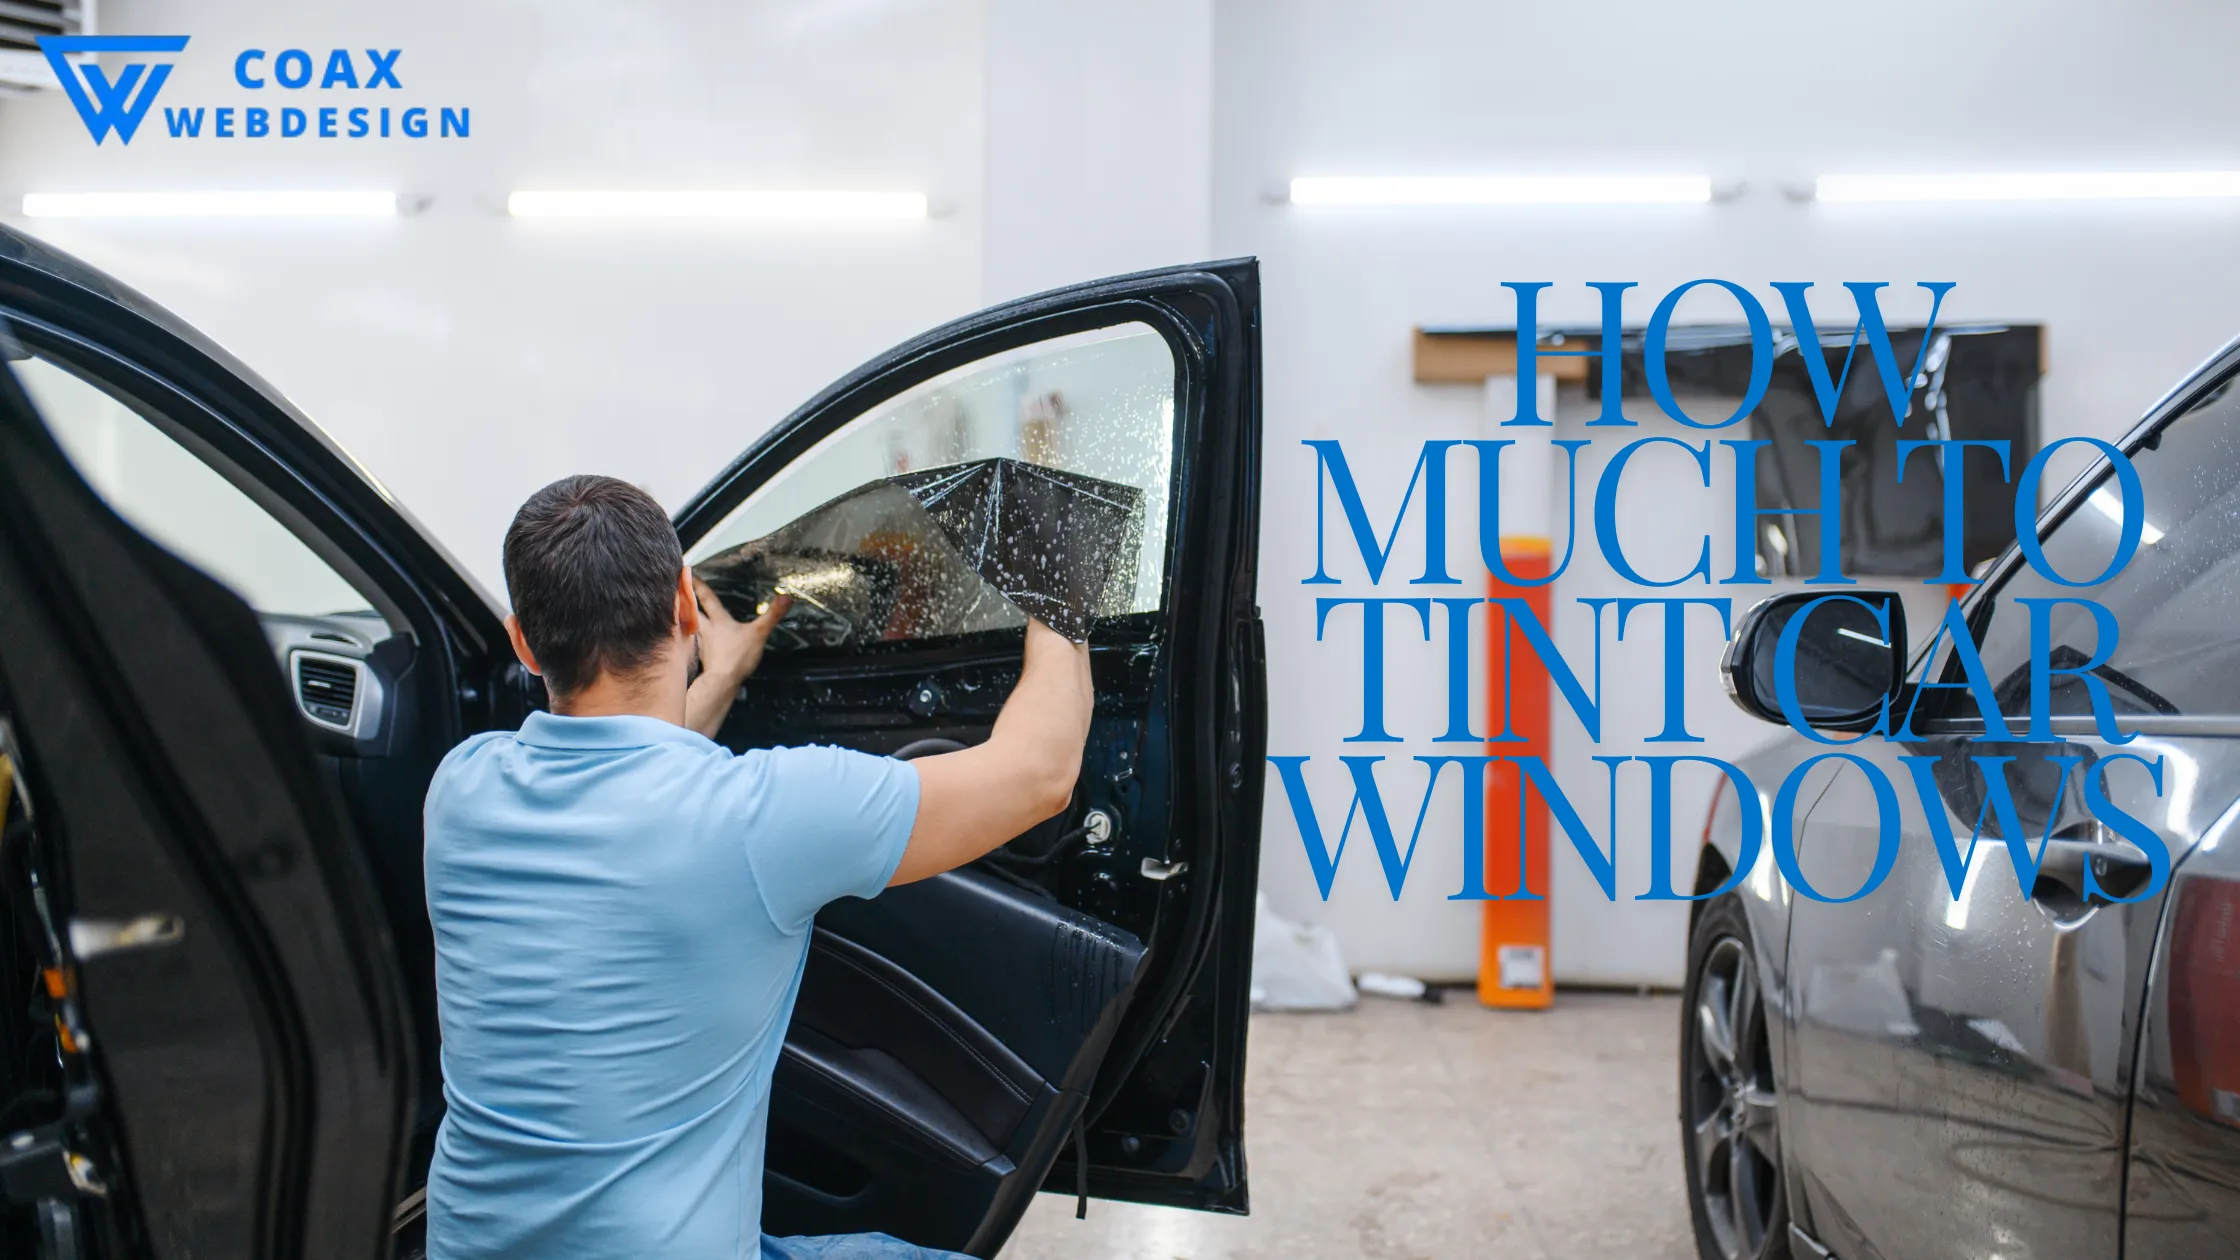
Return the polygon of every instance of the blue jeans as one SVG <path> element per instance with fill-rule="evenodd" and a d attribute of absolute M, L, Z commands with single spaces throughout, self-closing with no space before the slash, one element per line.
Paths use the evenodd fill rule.
<path fill-rule="evenodd" d="M 781 1238 L 764 1235 L 761 1244 L 761 1260 L 970 1260 L 957 1253 L 920 1247 L 882 1233 L 822 1236 L 800 1236 Z"/>

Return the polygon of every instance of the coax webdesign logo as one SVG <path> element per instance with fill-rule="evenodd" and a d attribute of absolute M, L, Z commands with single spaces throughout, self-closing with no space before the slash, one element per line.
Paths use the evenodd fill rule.
<path fill-rule="evenodd" d="M 176 139 L 347 138 L 467 138 L 470 124 L 469 108 L 382 103 L 324 103 L 336 92 L 405 91 L 398 69 L 401 49 L 329 50 L 322 58 L 302 49 L 268 50 L 252 48 L 240 51 L 233 61 L 234 81 L 241 89 L 315 93 L 302 104 L 264 105 L 183 104 L 163 108 L 166 131 Z M 73 56 L 108 54 L 177 55 L 187 47 L 189 36 L 51 36 L 38 39 L 42 51 L 95 142 L 100 145 L 113 130 L 123 144 L 130 144 L 174 67 L 170 60 L 128 60 L 119 65 L 114 78 L 92 59 L 72 60 Z"/>

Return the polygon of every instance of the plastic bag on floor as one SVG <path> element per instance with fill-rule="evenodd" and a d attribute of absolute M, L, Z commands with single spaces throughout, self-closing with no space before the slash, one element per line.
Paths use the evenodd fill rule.
<path fill-rule="evenodd" d="M 1257 899 L 1251 990 L 1251 1006 L 1258 1011 L 1318 1011 L 1351 1009 L 1356 1002 L 1356 992 L 1333 933 L 1327 928 L 1293 922 L 1270 910 L 1264 894 Z"/>

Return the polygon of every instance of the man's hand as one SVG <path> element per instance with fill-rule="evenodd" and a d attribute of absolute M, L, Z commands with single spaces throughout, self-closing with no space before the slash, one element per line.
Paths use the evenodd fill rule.
<path fill-rule="evenodd" d="M 789 596 L 777 594 L 753 621 L 741 622 L 732 616 L 706 582 L 694 576 L 693 583 L 699 615 L 698 650 L 702 673 L 689 687 L 686 698 L 686 726 L 712 739 L 716 735 L 743 682 L 757 669 L 771 634 L 793 603 Z"/>
<path fill-rule="evenodd" d="M 920 782 L 919 806 L 908 844 L 891 884 L 909 883 L 970 862 L 1067 808 L 1079 773 L 1093 714 L 1094 693 L 1087 645 L 1073 643 L 1038 621 L 1028 621 L 1021 674 L 985 742 L 963 750 L 913 760 Z"/>

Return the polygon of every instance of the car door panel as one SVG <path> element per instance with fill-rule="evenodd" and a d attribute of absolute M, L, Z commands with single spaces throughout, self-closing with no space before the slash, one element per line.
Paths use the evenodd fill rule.
<path fill-rule="evenodd" d="M 144 454 L 154 433 L 175 446 L 174 460 L 209 483 L 212 473 L 238 501 L 214 505 L 261 512 L 372 606 L 366 612 L 329 616 L 327 607 L 272 610 L 235 587 L 260 612 L 261 636 L 293 689 L 304 651 L 363 666 L 350 732 L 320 722 L 297 694 L 295 720 L 372 870 L 413 1016 L 419 1121 L 408 1183 L 415 1187 L 427 1163 L 442 1106 L 432 966 L 421 866 L 421 797 L 444 752 L 467 733 L 517 724 L 531 706 L 529 680 L 511 660 L 498 609 L 376 482 L 273 389 L 195 331 L 128 288 L 0 226 L 0 356 L 31 372 L 46 372 L 50 396 L 60 371 L 105 396 L 146 430 L 123 448 Z M 156 501 L 212 507 L 207 496 L 184 492 L 169 476 L 142 476 L 114 486 L 93 465 L 115 463 L 153 474 L 153 465 L 112 460 L 120 452 L 102 441 L 90 466 L 82 443 L 65 449 L 98 493 L 131 524 Z M 231 557 L 178 543 L 220 539 L 238 511 L 167 521 L 178 529 L 142 531 L 222 581 L 255 575 L 272 557 L 260 544 Z M 70 427 L 49 416 L 59 435 Z"/>
<path fill-rule="evenodd" d="M 869 901 L 845 898 L 822 913 L 774 1085 L 772 1156 L 765 1196 L 765 1228 L 780 1233 L 875 1229 L 974 1245 L 990 1198 L 1021 1196 L 1020 1170 L 1049 1116 L 1078 1114 L 1143 959 L 1136 938 L 980 872 L 965 869 L 897 888 Z"/>
<path fill-rule="evenodd" d="M 2175 870 L 2146 1008 L 2128 1150 L 2123 1254 L 2139 1260 L 2199 1260 L 2230 1255 L 2240 1234 L 2240 846 L 2232 842 L 2237 812 L 2228 814 Z"/>
<path fill-rule="evenodd" d="M 803 987 L 810 1000 L 798 1004 L 789 1036 L 813 1037 L 824 1046 L 846 1049 L 887 1044 L 895 1051 L 876 1050 L 877 1060 L 867 1060 L 866 1083 L 875 1086 L 887 1063 L 908 1074 L 906 1083 L 941 1102 L 928 1111 L 946 1110 L 997 1149 L 1006 1144 L 1033 1106 L 1044 1101 L 1051 1090 L 1045 1077 L 1028 1066 L 997 1037 L 916 976 L 878 954 L 820 927 L 812 944 Z M 950 1123 L 945 1132 L 965 1131 Z"/>
<path fill-rule="evenodd" d="M 1097 701 L 1075 801 L 1066 813 L 1013 840 L 987 864 L 1011 871 L 1059 903 L 1111 924 L 1147 923 L 1157 914 L 1161 882 L 1141 878 L 1142 862 L 1175 858 L 1168 826 L 1158 813 L 1173 792 L 1171 768 L 1157 756 L 1147 713 L 1155 698 L 1157 650 L 1143 645 L 1092 643 L 1090 656 Z M 1019 636 L 997 634 L 1001 647 L 981 642 L 938 645 L 842 663 L 773 661 L 745 688 L 718 736 L 735 749 L 827 741 L 890 756 L 931 740 L 962 747 L 985 740 L 1020 671 Z M 1098 845 L 1060 840 L 1090 811 L 1102 812 L 1111 823 L 1111 843 Z M 926 966 L 944 967 L 935 940 L 919 942 Z"/>
<path fill-rule="evenodd" d="M 1257 274 L 1246 262 L 1100 281 L 994 309 L 918 339 L 845 379 L 772 432 L 678 515 L 689 561 L 725 555 L 883 476 L 906 488 L 978 458 L 1014 459 L 1117 485 L 1144 505 L 1133 605 L 1098 618 L 1089 638 L 1097 701 L 1082 774 L 1069 808 L 968 869 L 824 910 L 776 1089 L 765 1200 L 769 1228 L 885 1229 L 913 1241 L 986 1254 L 1045 1183 L 1102 1195 L 1238 1210 L 1244 1205 L 1238 1107 L 1265 708 L 1251 565 L 1257 546 Z M 885 754 L 983 741 L 1017 678 L 1021 632 L 997 628 L 923 639 L 836 640 L 827 621 L 778 638 L 717 737 L 735 749 L 822 741 Z M 880 559 L 914 554 L 889 532 Z"/>
<path fill-rule="evenodd" d="M 2040 552 L 2028 563 L 2011 549 L 1966 604 L 1966 625 L 1988 694 L 1971 687 L 1950 643 L 1941 641 L 1899 700 L 1908 741 L 1868 738 L 1849 750 L 1882 771 L 1900 804 L 1898 848 L 1889 876 L 1873 894 L 1846 905 L 1796 898 L 1787 949 L 1798 992 L 1789 1062 L 1791 1125 L 1804 1226 L 1840 1255 L 2102 1257 L 2123 1248 L 2124 1150 L 2148 986 L 2169 889 L 2142 894 L 2153 872 L 2141 848 L 2084 809 L 2083 775 L 2181 864 L 2240 795 L 2240 710 L 2229 606 L 2240 565 L 2240 468 L 2232 454 L 2240 404 L 2229 385 L 2236 361 L 2226 353 L 2160 402 L 2121 445 L 2138 477 L 2144 520 L 2130 522 L 2137 547 L 2121 567 L 2109 568 L 2129 509 L 2116 503 L 2106 463 L 2071 484 L 2039 522 Z M 1857 890 L 1875 863 L 1878 807 L 1858 767 L 1848 767 L 1812 809 L 1799 835 L 1803 871 L 1825 894 Z M 1975 759 L 2003 757 L 2021 840 L 2042 855 L 2030 888 L 2021 887 Z M 1945 873 L 1926 811 L 1935 811 L 1961 847 L 1981 825 L 1983 839 L 1957 896 Z M 1929 756 L 1932 782 L 1920 793 L 1902 755 Z M 2087 897 L 2086 872 L 2106 891 L 2141 899 L 2125 905 Z M 2058 575 L 2107 571 L 2082 588 Z"/>
<path fill-rule="evenodd" d="M 1003 1046 L 1006 1058 L 1060 1088 L 1082 1089 L 1138 976 L 1146 949 L 1134 935 L 976 869 L 968 868 L 888 890 L 873 900 L 844 899 L 819 915 L 819 930 L 835 941 L 879 958 L 910 959 L 909 972 Z M 803 1010 L 821 1009 L 812 1001 Z"/>
<path fill-rule="evenodd" d="M 101 1227 L 112 1246 L 243 1255 L 382 1255 L 403 1156 L 413 1075 L 406 1004 L 377 899 L 343 818 L 323 784 L 255 615 L 228 590 L 138 535 L 78 478 L 9 372 L 0 369 L 0 674 L 52 878 L 44 892 L 63 951 L 56 988 L 78 987 L 94 1068 L 70 1101 L 79 1123 L 117 1136 Z"/>
<path fill-rule="evenodd" d="M 1792 1043 L 1790 1128 L 1815 1235 L 1839 1255 L 1962 1257 L 2009 1245 L 2050 1257 L 2114 1255 L 2121 1227 L 2121 1158 L 2139 1012 L 2162 898 L 2129 905 L 2090 904 L 2042 876 L 2025 899 L 1994 820 L 1988 820 L 1968 878 L 1954 898 L 1901 754 L 1938 756 L 1936 804 L 1964 848 L 1984 800 L 1971 757 L 2009 755 L 2013 800 L 2031 846 L 2086 827 L 2076 776 L 2113 750 L 2079 731 L 2054 746 L 1983 742 L 1958 733 L 1864 750 L 1896 787 L 1903 820 L 1895 863 L 1881 887 L 1856 903 L 1825 904 L 1797 896 L 1791 915 L 1790 967 L 1800 989 Z M 2225 740 L 2166 737 L 2121 748 L 2183 761 L 2197 793 L 2181 801 L 2157 796 L 2138 766 L 2111 765 L 2103 777 L 2111 800 L 2158 832 L 2175 855 L 2184 855 L 2205 823 L 2198 811 L 2240 793 L 2240 748 Z M 1813 808 L 1802 829 L 1800 868 L 1817 889 L 1839 897 L 1861 886 L 1875 861 L 1877 807 L 1863 776 L 1849 767 Z M 2057 754 L 2078 759 L 2056 810 Z"/>

